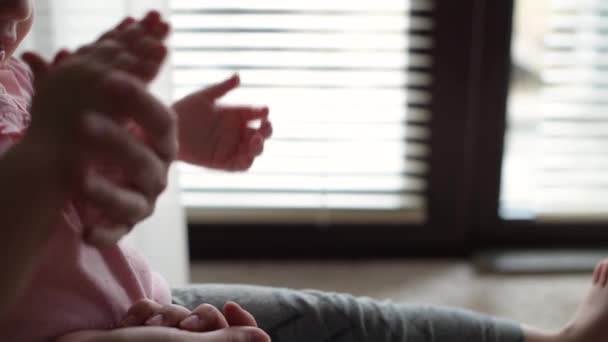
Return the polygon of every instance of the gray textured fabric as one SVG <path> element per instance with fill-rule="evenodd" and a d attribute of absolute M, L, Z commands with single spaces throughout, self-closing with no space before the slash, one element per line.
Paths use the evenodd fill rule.
<path fill-rule="evenodd" d="M 463 310 L 426 306 L 394 304 L 389 302 L 381 302 L 366 298 L 356 298 L 349 295 L 307 290 L 298 291 L 286 289 L 263 287 L 211 284 L 173 290 L 174 302 L 192 309 L 201 304 L 208 303 L 220 308 L 228 301 L 235 301 L 253 314 L 261 327 L 271 336 L 273 342 L 447 342 L 524 342 L 521 327 L 513 322 L 501 320 Z"/>

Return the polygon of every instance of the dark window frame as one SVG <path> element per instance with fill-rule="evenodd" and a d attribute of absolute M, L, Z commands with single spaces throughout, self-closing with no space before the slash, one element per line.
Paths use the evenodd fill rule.
<path fill-rule="evenodd" d="M 471 202 L 466 190 L 470 185 L 466 176 L 472 167 L 469 154 L 471 142 L 464 133 L 468 126 L 471 107 L 471 75 L 474 71 L 471 62 L 475 48 L 471 33 L 476 31 L 476 0 L 466 0 L 455 2 L 445 1 L 437 4 L 431 15 L 435 23 L 432 73 L 434 81 L 431 90 L 433 94 L 430 149 L 427 201 L 428 205 L 428 221 L 420 225 L 394 224 L 356 224 L 323 226 L 313 225 L 298 225 L 276 222 L 252 225 L 230 224 L 217 225 L 193 224 L 189 226 L 190 247 L 192 258 L 257 257 L 354 257 L 418 255 L 464 255 L 468 249 L 469 206 Z"/>

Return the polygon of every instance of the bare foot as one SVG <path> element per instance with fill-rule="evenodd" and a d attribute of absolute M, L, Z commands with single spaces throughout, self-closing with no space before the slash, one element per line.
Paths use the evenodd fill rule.
<path fill-rule="evenodd" d="M 577 311 L 572 321 L 559 333 L 556 341 L 563 342 L 604 342 L 608 340 L 608 259 L 599 262 L 594 271 L 591 290 L 587 297 Z"/>

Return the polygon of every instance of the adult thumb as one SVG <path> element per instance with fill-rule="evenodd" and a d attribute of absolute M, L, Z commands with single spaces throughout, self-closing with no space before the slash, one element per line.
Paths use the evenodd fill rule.
<path fill-rule="evenodd" d="M 252 315 L 241 307 L 240 305 L 234 302 L 227 302 L 224 306 L 224 315 L 230 326 L 242 326 L 257 327 L 257 323 L 253 315 Z"/>

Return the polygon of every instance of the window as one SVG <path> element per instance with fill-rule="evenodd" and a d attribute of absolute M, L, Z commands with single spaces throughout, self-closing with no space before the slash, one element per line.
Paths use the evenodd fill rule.
<path fill-rule="evenodd" d="M 603 155 L 602 122 L 603 85 L 596 75 L 603 67 L 601 55 L 605 48 L 605 35 L 601 18 L 605 15 L 605 5 L 600 1 L 547 0 L 531 2 L 524 1 L 510 2 L 486 9 L 486 36 L 483 57 L 485 67 L 482 73 L 480 91 L 479 141 L 476 151 L 476 174 L 480 176 L 475 189 L 478 193 L 474 207 L 478 213 L 474 220 L 473 237 L 478 245 L 522 246 L 576 246 L 603 245 L 608 237 L 604 210 L 603 164 L 607 158 Z M 506 137 L 503 151 L 503 137 L 506 131 Z"/>
<path fill-rule="evenodd" d="M 433 80 L 430 74 L 433 22 L 431 17 L 412 13 L 428 13 L 433 7 L 431 0 L 283 1 L 274 0 L 250 1 L 170 0 L 170 7 L 175 31 L 172 41 L 174 95 L 178 98 L 213 81 L 218 81 L 236 71 L 240 72 L 243 85 L 225 100 L 232 103 L 269 104 L 275 132 L 263 155 L 249 172 L 242 174 L 206 171 L 189 165 L 180 165 L 183 200 L 192 222 L 225 221 L 226 216 L 247 222 L 270 219 L 304 223 L 384 222 L 421 223 L 426 218 L 427 158 L 429 154 L 430 86 Z"/>
<path fill-rule="evenodd" d="M 606 173 L 608 149 L 606 138 L 608 131 L 608 107 L 603 99 L 606 84 L 604 72 L 607 62 L 605 55 L 606 41 L 606 31 L 605 12 L 608 7 L 603 1 L 578 1 L 545 0 L 541 1 L 519 1 L 515 28 L 513 56 L 514 67 L 509 104 L 509 128 L 501 207 L 504 218 L 532 218 L 542 221 L 571 221 L 606 220 L 608 213 L 608 173 Z"/>
<path fill-rule="evenodd" d="M 605 110 L 603 73 L 606 66 L 605 4 L 600 0 L 491 1 L 487 0 L 434 1 L 428 0 L 283 1 L 207 0 L 113 0 L 102 3 L 40 0 L 37 26 L 30 45 L 49 54 L 58 48 L 56 37 L 71 48 L 91 39 L 125 13 L 158 6 L 167 10 L 174 27 L 169 80 L 161 85 L 174 99 L 239 71 L 244 84 L 224 100 L 229 103 L 269 104 L 276 131 L 264 154 L 249 173 L 229 174 L 207 171 L 188 165 L 179 165 L 182 196 L 190 221 L 190 246 L 194 256 L 357 255 L 460 254 L 495 245 L 594 243 L 608 238 L 604 210 L 606 203 Z M 79 14 L 65 17 L 66 11 Z"/>

